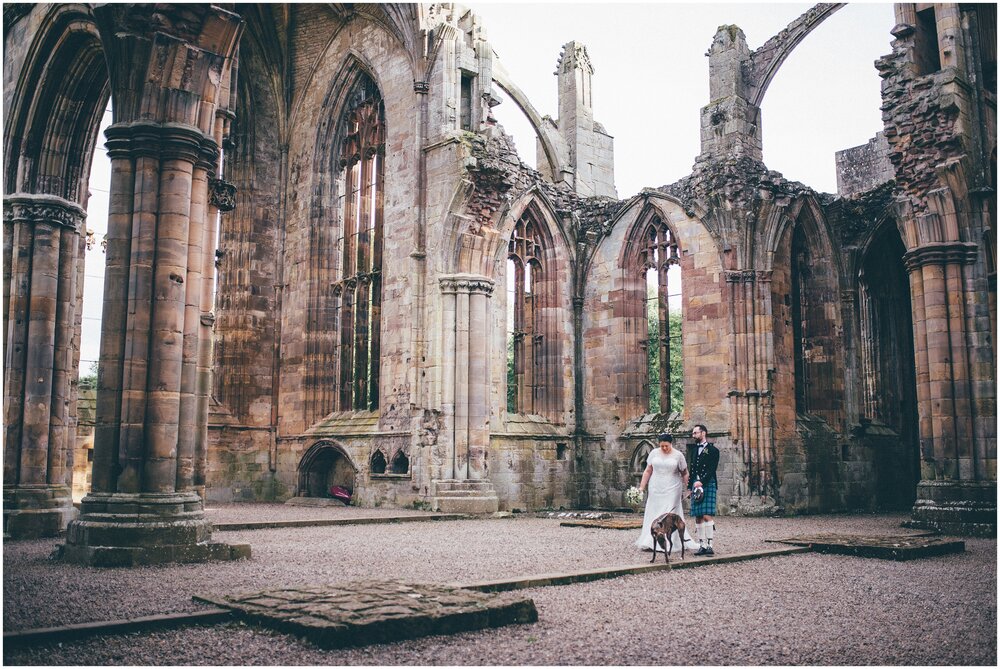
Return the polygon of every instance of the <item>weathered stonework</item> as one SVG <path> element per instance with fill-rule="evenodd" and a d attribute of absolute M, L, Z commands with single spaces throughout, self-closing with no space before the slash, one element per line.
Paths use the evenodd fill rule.
<path fill-rule="evenodd" d="M 885 131 L 867 145 L 838 153 L 838 197 L 786 179 L 763 164 L 761 102 L 771 79 L 791 50 L 841 4 L 819 4 L 754 51 L 738 26 L 721 26 L 709 47 L 710 96 L 701 112 L 701 149 L 687 178 L 619 201 L 614 187 L 612 138 L 593 118 L 590 83 L 595 69 L 582 43 L 568 42 L 557 62 L 558 120 L 539 113 L 502 68 L 479 17 L 460 5 L 175 5 L 5 7 L 5 127 L 5 348 L 19 353 L 5 362 L 5 510 L 45 508 L 47 533 L 58 532 L 68 518 L 78 352 L 87 161 L 109 85 L 115 92 L 115 122 L 107 136 L 113 176 L 92 488 L 68 533 L 67 557 L 135 563 L 240 554 L 210 547 L 200 500 L 283 500 L 349 490 L 352 503 L 475 512 L 623 506 L 623 490 L 637 483 L 659 432 L 683 437 L 700 422 L 720 449 L 720 513 L 765 513 L 912 508 L 918 522 L 962 532 L 995 533 L 995 86 L 980 29 L 996 17 L 986 5 L 898 5 L 892 54 L 880 60 Z M 521 107 L 538 133 L 539 170 L 526 167 L 490 112 L 502 98 Z M 650 303 L 666 324 L 668 273 L 682 276 L 680 331 L 653 332 Z M 46 100 L 81 100 L 60 126 L 32 104 L 44 78 Z M 682 384 L 683 401 L 657 412 L 649 393 L 659 384 L 660 394 Z M 112 538 L 110 527 L 133 503 L 150 511 Z M 682 374 L 671 380 L 669 352 L 679 348 Z M 659 282 L 649 301 L 649 269 Z"/>

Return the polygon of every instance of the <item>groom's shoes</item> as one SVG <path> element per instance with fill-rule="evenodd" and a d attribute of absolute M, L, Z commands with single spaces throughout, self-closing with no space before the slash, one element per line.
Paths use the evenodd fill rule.
<path fill-rule="evenodd" d="M 702 545 L 697 550 L 695 553 L 696 556 L 700 556 L 709 555 L 711 550 Z"/>

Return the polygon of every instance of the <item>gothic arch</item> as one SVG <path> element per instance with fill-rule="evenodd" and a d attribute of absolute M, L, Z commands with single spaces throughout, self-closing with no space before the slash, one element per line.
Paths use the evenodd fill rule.
<path fill-rule="evenodd" d="M 647 459 L 649 455 L 655 448 L 653 444 L 647 440 L 642 440 L 633 451 L 629 461 L 630 465 L 629 470 L 633 477 L 637 476 L 641 477 L 647 465 Z"/>
<path fill-rule="evenodd" d="M 835 426 L 842 417 L 844 378 L 838 371 L 843 365 L 843 353 L 835 343 L 841 327 L 840 304 L 841 273 L 839 264 L 821 212 L 808 197 L 783 214 L 766 246 L 772 281 L 772 303 L 775 307 L 774 314 L 776 361 L 779 375 L 790 372 L 794 375 L 794 390 L 796 413 L 818 415 Z"/>
<path fill-rule="evenodd" d="M 329 494 L 329 488 L 335 485 L 341 486 L 354 491 L 358 469 L 342 445 L 336 442 L 325 440 L 320 440 L 311 446 L 302 457 L 297 468 L 298 476 L 298 488 L 296 494 L 300 496 L 325 496 Z"/>
<path fill-rule="evenodd" d="M 538 414 L 558 422 L 566 404 L 562 358 L 563 352 L 570 344 L 565 327 L 569 317 L 567 307 L 571 276 L 570 259 L 567 246 L 559 244 L 562 232 L 549 206 L 533 192 L 529 191 L 515 203 L 502 219 L 504 223 L 500 236 L 506 243 L 497 251 L 503 254 L 494 261 L 494 267 L 504 259 L 504 270 L 494 269 L 494 277 L 504 277 L 504 299 L 497 301 L 506 308 L 507 344 L 503 349 L 507 354 L 507 412 Z"/>
<path fill-rule="evenodd" d="M 501 64 L 498 62 L 494 64 L 493 81 L 498 87 L 509 95 L 511 99 L 525 115 L 540 142 L 551 173 L 554 181 L 561 181 L 561 176 L 565 167 L 559 160 L 559 154 L 552 136 L 546 127 L 543 118 L 534 107 L 520 88 L 515 84 Z"/>
<path fill-rule="evenodd" d="M 376 220 L 374 233 L 366 233 L 365 269 L 344 262 L 352 250 L 344 228 L 346 200 L 340 190 L 346 186 L 345 175 L 353 169 L 343 160 L 345 143 L 352 134 L 347 126 L 352 105 L 374 105 L 377 132 L 374 163 L 380 176 L 388 141 L 385 105 L 375 72 L 355 51 L 347 54 L 330 85 L 322 107 L 330 111 L 320 119 L 314 148 L 315 185 L 310 203 L 308 225 L 309 267 L 305 289 L 308 295 L 304 362 L 307 383 L 306 422 L 312 423 L 332 412 L 361 408 L 375 410 L 379 403 L 381 315 L 381 220 L 383 179 L 379 177 L 373 209 Z M 363 356 L 345 354 L 347 350 L 357 348 L 345 332 L 365 327 L 365 335 L 372 343 L 371 349 L 365 348 Z M 353 317 L 354 306 L 365 308 L 364 319 Z M 362 164 L 373 159 L 367 154 L 358 158 Z M 362 384 L 358 384 L 359 375 L 365 376 Z"/>
<path fill-rule="evenodd" d="M 45 32 L 34 42 L 22 71 L 5 129 L 5 193 L 23 192 L 54 195 L 86 207 L 90 164 L 99 126 L 109 95 L 108 75 L 99 34 L 92 17 L 81 5 L 54 5 L 43 25 Z"/>

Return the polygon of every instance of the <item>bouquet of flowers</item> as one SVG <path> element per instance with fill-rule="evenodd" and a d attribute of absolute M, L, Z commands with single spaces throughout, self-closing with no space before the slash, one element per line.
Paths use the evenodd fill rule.
<path fill-rule="evenodd" d="M 644 493 L 638 488 L 633 486 L 627 489 L 624 496 L 625 502 L 632 507 L 637 507 L 641 506 L 644 500 Z"/>

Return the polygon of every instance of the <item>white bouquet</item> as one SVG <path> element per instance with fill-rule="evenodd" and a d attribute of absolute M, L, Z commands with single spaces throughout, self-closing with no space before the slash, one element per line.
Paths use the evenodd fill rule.
<path fill-rule="evenodd" d="M 633 486 L 627 489 L 624 496 L 625 501 L 629 506 L 638 507 L 644 502 L 644 493 L 638 488 Z"/>

